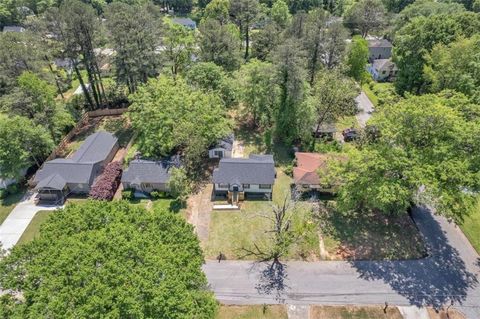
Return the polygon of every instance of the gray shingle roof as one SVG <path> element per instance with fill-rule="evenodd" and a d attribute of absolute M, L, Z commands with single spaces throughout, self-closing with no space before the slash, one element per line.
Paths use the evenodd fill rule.
<path fill-rule="evenodd" d="M 47 188 L 57 190 L 63 190 L 66 185 L 66 181 L 59 174 L 49 175 L 48 177 L 43 179 L 37 184 L 36 188 L 38 189 L 43 188 Z"/>
<path fill-rule="evenodd" d="M 170 170 L 172 166 L 169 162 L 163 161 L 137 160 L 131 161 L 127 170 L 123 173 L 121 181 L 129 183 L 158 183 L 160 184 L 167 183 L 170 177 Z"/>
<path fill-rule="evenodd" d="M 84 184 L 92 182 L 91 181 L 94 163 L 78 163 L 66 160 L 67 161 L 58 161 L 54 160 L 48 162 L 44 164 L 43 168 L 36 173 L 34 181 L 38 183 L 36 188 L 40 188 L 45 182 L 42 180 L 49 179 L 56 175 L 60 176 L 68 183 L 80 183 Z"/>
<path fill-rule="evenodd" d="M 82 144 L 78 150 L 74 153 L 71 159 L 76 162 L 100 162 L 105 160 L 118 140 L 113 134 L 106 132 L 96 132 L 88 137 Z"/>
<path fill-rule="evenodd" d="M 248 159 L 238 158 L 224 158 L 220 160 L 219 167 L 214 170 L 213 175 L 213 182 L 217 184 L 273 184 L 275 179 L 275 170 L 273 156 L 271 155 L 252 155 Z"/>
<path fill-rule="evenodd" d="M 223 148 L 223 149 L 231 151 L 233 148 L 234 139 L 234 135 L 233 133 L 223 138 L 218 141 L 214 148 Z"/>
<path fill-rule="evenodd" d="M 392 69 L 396 69 L 396 65 L 389 59 L 378 59 L 373 61 L 372 67 L 377 70 Z"/>
<path fill-rule="evenodd" d="M 110 133 L 106 132 L 98 132 L 89 136 L 71 158 L 65 159 L 60 158 L 46 162 L 40 170 L 36 174 L 34 180 L 37 184 L 36 189 L 44 187 L 51 187 L 43 185 L 55 185 L 59 187 L 61 177 L 66 183 L 73 183 L 89 184 L 93 182 L 95 164 L 106 160 L 108 156 L 117 143 L 117 138 Z"/>
<path fill-rule="evenodd" d="M 385 47 L 392 48 L 393 46 L 391 42 L 385 39 L 370 39 L 372 40 L 368 40 L 368 47 Z"/>

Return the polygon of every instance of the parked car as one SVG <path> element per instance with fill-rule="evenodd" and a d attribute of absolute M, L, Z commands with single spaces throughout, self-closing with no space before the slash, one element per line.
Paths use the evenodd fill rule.
<path fill-rule="evenodd" d="M 350 142 L 356 140 L 359 136 L 359 132 L 357 131 L 358 130 L 353 128 L 349 128 L 342 131 L 342 134 L 345 142 Z"/>

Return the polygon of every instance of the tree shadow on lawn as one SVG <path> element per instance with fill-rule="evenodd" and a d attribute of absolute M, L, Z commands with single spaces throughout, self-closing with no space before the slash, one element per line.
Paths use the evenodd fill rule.
<path fill-rule="evenodd" d="M 352 265 L 356 268 L 361 278 L 368 280 L 382 280 L 394 289 L 398 293 L 408 299 L 412 305 L 421 306 L 428 305 L 437 308 L 452 302 L 457 305 L 461 305 L 466 298 L 468 290 L 476 286 L 478 282 L 476 275 L 468 270 L 457 249 L 450 245 L 441 227 L 431 214 L 417 207 L 413 212 L 413 217 L 424 237 L 430 256 L 425 259 L 397 261 L 351 261 Z"/>

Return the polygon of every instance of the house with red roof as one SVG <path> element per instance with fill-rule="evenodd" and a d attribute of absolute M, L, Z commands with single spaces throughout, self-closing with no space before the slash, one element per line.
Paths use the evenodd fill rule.
<path fill-rule="evenodd" d="M 297 187 L 297 189 L 305 191 L 311 190 L 315 190 L 325 192 L 331 192 L 331 188 L 326 188 L 325 185 L 321 185 L 319 174 L 319 170 L 326 169 L 328 161 L 336 157 L 334 155 L 326 154 L 315 153 L 299 152 L 295 152 L 295 161 L 296 165 L 293 169 L 293 175 L 294 183 Z"/>

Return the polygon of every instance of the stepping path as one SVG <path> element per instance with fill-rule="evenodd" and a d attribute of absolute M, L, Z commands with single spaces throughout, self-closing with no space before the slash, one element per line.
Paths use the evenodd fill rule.
<path fill-rule="evenodd" d="M 27 192 L 21 202 L 17 204 L 8 216 L 0 226 L 0 242 L 3 249 L 8 250 L 12 248 L 18 241 L 37 212 L 43 210 L 55 210 L 62 207 L 60 206 L 54 206 L 36 205 L 34 202 L 35 194 L 32 192 Z"/>

